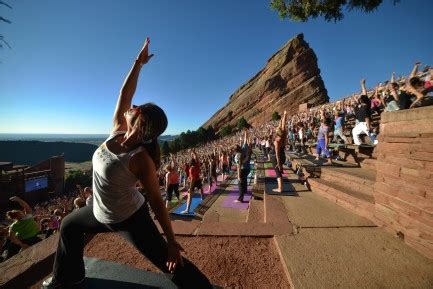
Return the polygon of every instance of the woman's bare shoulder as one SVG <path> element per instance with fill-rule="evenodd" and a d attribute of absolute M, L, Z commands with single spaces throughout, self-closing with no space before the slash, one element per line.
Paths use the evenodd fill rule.
<path fill-rule="evenodd" d="M 155 167 L 153 161 L 145 148 L 139 150 L 131 156 L 129 163 L 129 168 L 134 175 L 139 176 L 146 172 L 153 169 L 155 170 Z"/>

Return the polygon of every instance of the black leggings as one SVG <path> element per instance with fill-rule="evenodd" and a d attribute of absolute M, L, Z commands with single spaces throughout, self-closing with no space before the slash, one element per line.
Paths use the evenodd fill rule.
<path fill-rule="evenodd" d="M 146 202 L 141 208 L 125 221 L 114 224 L 105 224 L 98 222 L 94 216 L 92 207 L 87 206 L 75 211 L 64 218 L 61 224 L 59 241 L 54 264 L 53 272 L 55 279 L 62 283 L 67 283 L 76 282 L 85 278 L 85 270 L 83 258 L 84 243 L 83 238 L 85 233 L 117 232 L 145 256 L 164 273 L 169 273 L 166 264 L 168 257 L 168 250 L 166 241 L 159 232 L 156 226 L 150 216 Z M 180 288 L 212 288 L 211 284 L 204 274 L 194 265 L 187 259 L 183 257 L 184 267 L 178 265 L 173 275 L 172 281 Z"/>
<path fill-rule="evenodd" d="M 244 199 L 245 194 L 247 194 L 248 182 L 248 176 L 250 172 L 250 171 L 249 167 L 248 169 L 241 169 L 241 173 L 239 183 L 238 181 L 239 192 L 239 196 L 237 200 L 241 202 L 243 202 L 243 197 Z"/>

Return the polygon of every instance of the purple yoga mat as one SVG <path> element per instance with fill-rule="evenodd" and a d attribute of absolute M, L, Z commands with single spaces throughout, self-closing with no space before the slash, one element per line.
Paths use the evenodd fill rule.
<path fill-rule="evenodd" d="M 251 200 L 251 196 L 250 191 L 251 193 L 251 187 L 248 187 L 247 194 L 244 195 L 243 203 L 239 203 L 233 202 L 238 199 L 239 195 L 239 190 L 237 189 L 231 191 L 225 198 L 221 206 L 227 208 L 241 209 L 245 210 L 248 209 L 249 205 L 249 201 Z"/>

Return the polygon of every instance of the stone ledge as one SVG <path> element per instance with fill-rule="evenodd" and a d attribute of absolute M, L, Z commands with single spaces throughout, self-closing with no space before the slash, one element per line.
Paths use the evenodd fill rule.
<path fill-rule="evenodd" d="M 0 263 L 0 284 L 0 288 L 22 288 L 17 284 L 22 282 L 26 273 L 32 271 L 33 268 L 43 262 L 53 257 L 57 248 L 58 240 L 58 234 L 54 234 L 48 238 L 34 245 L 12 257 L 4 262 Z"/>
<path fill-rule="evenodd" d="M 392 112 L 386 112 L 382 113 L 381 118 L 381 124 L 392 122 L 405 121 L 422 120 L 433 119 L 433 106 L 426 106 L 428 107 L 424 107 L 404 110 Z"/>
<path fill-rule="evenodd" d="M 197 235 L 200 236 L 245 236 L 268 237 L 272 237 L 276 235 L 284 235 L 293 233 L 293 228 L 292 224 L 288 223 L 227 223 L 209 222 L 207 223 L 203 223 L 198 230 Z"/>

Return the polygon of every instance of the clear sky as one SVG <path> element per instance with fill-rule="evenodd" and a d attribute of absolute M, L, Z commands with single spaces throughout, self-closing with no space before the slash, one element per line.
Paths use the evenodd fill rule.
<path fill-rule="evenodd" d="M 183 1 L 107 0 L 79 0 L 69 1 L 47 0 L 5 1 L 13 6 L 13 11 L 0 5 L 0 15 L 11 20 L 12 24 L 0 23 L 0 30 L 12 47 L 0 49 L 0 133 L 110 133 L 113 111 L 121 85 L 146 37 L 151 37 L 150 51 L 156 55 L 142 71 L 133 104 L 151 101 L 161 106 L 168 114 L 169 124 L 166 134 L 176 134 L 188 129 L 195 130 L 228 101 L 229 96 L 241 85 L 263 68 L 268 58 L 296 34 L 303 32 L 306 40 L 317 54 L 322 75 L 331 100 L 335 100 L 359 90 L 359 80 L 365 76 L 370 86 L 389 78 L 393 70 L 398 74 L 408 74 L 416 60 L 433 65 L 433 43 L 431 31 L 433 0 L 403 0 L 395 7 L 392 0 L 385 0 L 378 10 L 367 15 L 356 12 L 346 13 L 344 20 L 336 24 L 317 20 L 301 23 L 280 20 L 276 12 L 269 9 L 269 0 L 187 0 Z"/>

